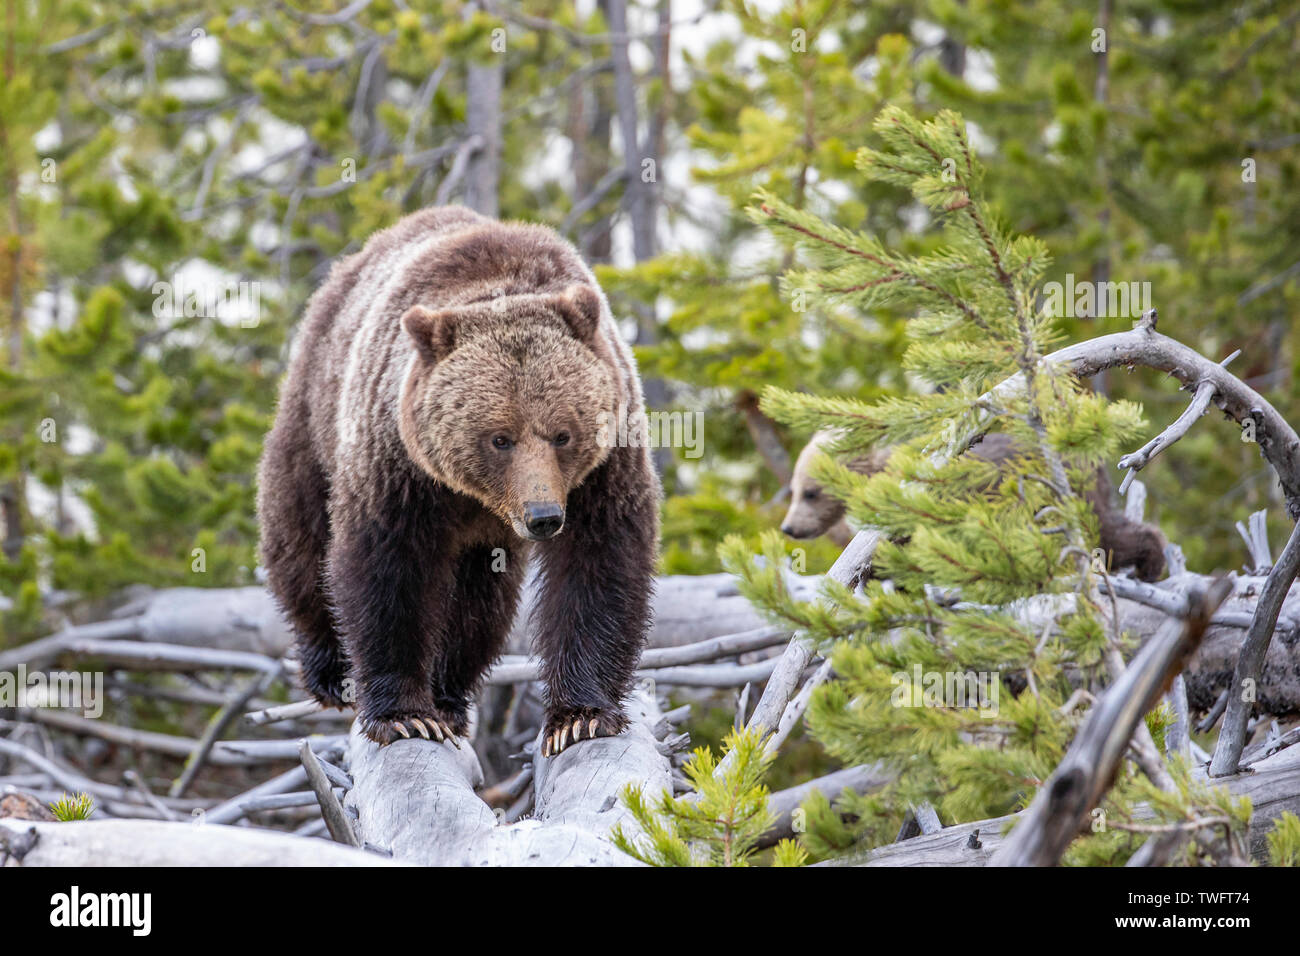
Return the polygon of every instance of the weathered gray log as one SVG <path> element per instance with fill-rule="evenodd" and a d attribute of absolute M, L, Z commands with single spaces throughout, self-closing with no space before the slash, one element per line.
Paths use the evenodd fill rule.
<path fill-rule="evenodd" d="M 29 709 L 22 712 L 37 723 L 78 734 L 97 737 L 120 745 L 185 758 L 193 753 L 199 742 L 195 739 L 116 725 L 103 720 L 94 720 L 54 709 Z M 278 760 L 293 760 L 298 758 L 298 744 L 292 740 L 228 740 L 215 742 L 205 762 L 218 766 L 248 766 Z M 312 742 L 342 739 L 337 737 L 314 737 Z"/>
<path fill-rule="evenodd" d="M 641 666 L 636 672 L 637 680 L 665 686 L 717 688 L 736 687 L 768 679 L 777 663 L 775 656 L 749 663 L 691 664 L 770 649 L 789 640 L 790 632 L 779 628 L 767 627 L 676 647 L 647 649 L 642 655 Z M 509 654 L 492 666 L 482 682 L 490 687 L 539 681 L 541 677 L 541 662 L 535 658 Z M 284 720 L 300 719 L 322 713 L 325 709 L 313 700 L 305 700 L 246 713 L 245 721 L 253 725 L 264 725 Z"/>
<path fill-rule="evenodd" d="M 35 842 L 22 858 L 21 866 L 60 867 L 139 867 L 162 866 L 211 867 L 322 866 L 391 866 L 395 862 L 379 855 L 316 839 L 309 839 L 262 829 L 203 824 L 134 820 L 89 821 L 69 823 L 38 823 L 0 818 L 0 844 L 22 840 L 33 827 L 36 832 Z"/>
<path fill-rule="evenodd" d="M 812 661 L 816 649 L 809 637 L 796 633 L 777 663 L 745 728 L 764 737 L 777 730 L 787 707 L 799 692 L 805 669 Z M 870 563 L 876 549 L 883 536 L 878 530 L 868 528 L 858 532 L 827 573 L 831 579 L 851 589 L 856 587 Z M 722 777 L 734 763 L 734 751 L 728 753 L 717 765 L 714 776 Z"/>
<path fill-rule="evenodd" d="M 142 638 L 138 618 L 124 620 L 107 620 L 69 627 L 43 638 L 38 639 L 0 653 L 0 671 L 15 671 L 20 664 L 40 664 L 54 659 L 66 650 L 69 645 L 76 641 L 86 639 L 113 640 Z"/>
<path fill-rule="evenodd" d="M 98 782 L 64 766 L 19 742 L 0 737 L 0 756 L 10 758 L 39 770 L 57 790 L 59 794 L 84 792 L 94 797 L 97 806 L 106 816 L 157 818 L 166 814 L 152 806 L 152 801 L 161 804 L 167 811 L 187 813 L 207 807 L 211 801 L 182 798 L 153 797 L 151 802 L 132 789 Z M 28 789 L 36 789 L 34 785 L 28 784 Z"/>
<path fill-rule="evenodd" d="M 1108 688 L 1091 711 L 1060 764 L 1039 791 L 1010 836 L 990 862 L 1007 866 L 1054 866 L 1110 786 L 1140 722 L 1200 643 L 1211 617 L 1233 587 L 1229 581 L 1220 578 L 1206 591 L 1189 594 L 1189 616 L 1183 621 L 1172 619 L 1141 649 L 1122 675 Z"/>
<path fill-rule="evenodd" d="M 647 644 L 648 648 L 669 648 L 765 628 L 770 623 L 739 593 L 734 576 L 724 573 L 701 575 L 671 575 L 658 577 L 653 602 L 653 621 Z M 521 600 L 521 607 L 511 632 L 508 651 L 513 654 L 526 654 L 529 649 L 528 627 L 535 590 L 534 579 L 530 573 Z M 789 574 L 787 578 L 792 594 L 801 601 L 815 598 L 821 576 Z"/>
<path fill-rule="evenodd" d="M 1254 706 L 1255 695 L 1246 693 L 1247 687 L 1254 688 L 1259 682 L 1274 635 L 1279 614 L 1300 570 L 1300 523 L 1296 523 L 1275 567 L 1271 569 L 1260 593 L 1254 616 L 1238 655 L 1222 725 L 1210 769 L 1212 776 L 1226 776 L 1236 772 L 1239 760 L 1246 741 L 1247 723 Z M 1267 555 L 1267 546 L 1265 542 L 1263 554 Z"/>
<path fill-rule="evenodd" d="M 894 774 L 873 765 L 861 765 L 840 770 L 790 788 L 771 794 L 769 798 L 769 807 L 775 815 L 775 823 L 759 840 L 759 847 L 771 846 L 784 839 L 794 838 L 797 832 L 795 815 L 805 800 L 815 792 L 820 792 L 832 803 L 845 789 L 860 794 L 880 788 L 894 778 Z"/>
<path fill-rule="evenodd" d="M 1003 831 L 1023 813 L 950 826 L 937 833 L 866 851 L 850 853 L 824 863 L 831 866 L 985 866 L 1004 842 Z M 1226 789 L 1236 797 L 1249 797 L 1253 804 L 1248 840 L 1251 856 L 1258 861 L 1267 857 L 1267 837 L 1278 817 L 1287 812 L 1300 815 L 1300 746 L 1295 746 L 1252 764 L 1254 772 L 1225 779 L 1208 779 L 1203 767 L 1193 772 L 1194 778 Z M 1140 819 L 1149 818 L 1149 812 L 1139 806 L 1134 815 Z M 971 836 L 976 830 L 978 847 L 972 845 Z"/>
<path fill-rule="evenodd" d="M 113 619 L 70 627 L 48 637 L 0 653 L 0 670 L 13 670 L 20 664 L 43 664 L 66 652 L 71 644 L 83 640 L 135 640 L 216 650 L 254 653 L 269 657 L 280 657 L 292 643 L 292 633 L 265 588 L 252 586 L 231 588 L 176 588 L 155 590 L 133 596 L 129 602 L 116 610 Z"/>
<path fill-rule="evenodd" d="M 274 658 L 282 655 L 292 646 L 292 636 L 268 591 L 260 587 L 236 588 L 182 588 L 157 590 L 135 598 L 123 609 L 131 613 L 121 618 L 81 625 L 0 653 L 0 670 L 14 670 L 20 664 L 43 666 L 68 651 L 71 645 L 82 640 L 139 640 L 223 651 L 248 652 Z M 765 628 L 768 624 L 739 593 L 729 574 L 663 576 L 658 579 L 654 604 L 654 622 L 648 643 L 650 648 L 667 648 Z M 531 606 L 536 584 L 529 575 L 507 649 L 510 654 L 526 654 L 529 649 L 527 608 Z M 812 598 L 819 578 L 791 575 L 792 592 L 799 598 Z"/>
<path fill-rule="evenodd" d="M 669 758 L 660 753 L 651 729 L 662 719 L 656 703 L 639 689 L 626 704 L 631 726 L 619 737 L 582 741 L 550 759 L 540 757 L 540 740 L 535 748 L 535 818 L 510 825 L 498 825 L 498 815 L 473 791 L 482 781 L 482 773 L 472 749 L 420 740 L 402 740 L 381 749 L 354 728 L 350 749 L 354 787 L 344 802 L 357 811 L 359 835 L 366 843 L 392 851 L 395 859 L 426 865 L 634 865 L 635 861 L 618 851 L 608 839 L 609 830 L 618 823 L 631 828 L 632 822 L 617 800 L 624 785 L 643 786 L 652 794 L 671 789 Z"/>
<path fill-rule="evenodd" d="M 68 643 L 63 650 L 67 654 L 99 661 L 107 665 L 138 670 L 192 671 L 199 670 L 242 670 L 270 672 L 282 666 L 279 661 L 254 652 L 192 647 L 167 643 L 78 639 Z"/>
<path fill-rule="evenodd" d="M 655 609 L 656 618 L 648 647 L 665 649 L 767 628 L 767 623 L 736 591 L 734 580 L 727 574 L 695 576 L 671 576 L 659 578 Z M 1210 625 L 1201 649 L 1187 672 L 1189 700 L 1196 711 L 1208 710 L 1231 680 L 1264 577 L 1245 575 L 1238 577 L 1236 591 Z M 1269 646 L 1259 686 L 1259 704 L 1261 711 L 1277 714 L 1300 712 L 1300 669 L 1296 665 L 1300 632 L 1300 588 L 1292 587 L 1281 608 L 1278 633 Z M 1122 628 L 1144 639 L 1154 634 L 1166 615 L 1140 603 L 1122 598 L 1118 603 Z M 46 639 L 0 653 L 0 671 L 15 669 L 20 662 L 34 667 L 57 656 Z M 239 602 L 244 606 L 260 601 L 269 614 L 275 611 L 268 595 L 261 589 L 210 589 L 208 607 L 221 607 L 223 596 L 239 592 Z M 1151 586 L 1155 592 L 1175 596 L 1190 585 L 1207 579 L 1203 575 L 1183 574 Z M 795 596 L 805 599 L 815 596 L 821 575 L 789 576 Z M 512 638 L 517 650 L 526 652 L 525 621 L 521 614 Z M 194 623 L 189 631 L 176 632 L 183 643 L 198 633 L 217 630 Z M 226 635 L 226 650 L 236 650 L 234 639 L 245 630 Z M 169 634 L 153 633 L 154 642 L 170 640 Z M 262 637 L 268 632 L 250 628 L 246 633 Z M 74 641 L 55 642 L 63 651 Z M 172 592 L 155 592 L 154 600 Z M 118 626 L 123 622 L 111 621 L 104 624 Z"/>

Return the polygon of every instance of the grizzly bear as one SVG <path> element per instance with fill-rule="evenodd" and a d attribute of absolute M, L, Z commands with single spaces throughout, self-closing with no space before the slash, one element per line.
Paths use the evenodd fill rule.
<path fill-rule="evenodd" d="M 1131 566 L 1139 579 L 1152 582 L 1160 577 L 1166 566 L 1164 550 L 1167 542 L 1162 533 L 1152 525 L 1132 521 L 1110 503 L 1111 484 L 1104 468 L 1097 468 L 1095 482 L 1085 494 L 1099 522 L 1099 545 L 1107 557 L 1108 565 L 1116 570 Z M 782 532 L 795 539 L 810 539 L 825 534 L 842 547 L 847 544 L 853 535 L 846 521 L 844 504 L 825 490 L 809 473 L 812 464 L 832 443 L 835 434 L 826 430 L 815 433 L 797 458 L 790 486 L 791 502 L 780 527 Z M 1002 464 L 1020 453 L 1020 448 L 1014 439 L 1002 433 L 989 433 L 970 448 L 970 455 L 995 464 Z M 870 477 L 887 467 L 891 449 L 876 449 L 845 464 L 851 470 Z"/>
<path fill-rule="evenodd" d="M 547 227 L 491 220 L 458 206 L 417 211 L 371 237 L 359 252 L 339 261 L 306 306 L 259 471 L 261 554 L 271 590 L 294 627 L 306 690 L 325 706 L 356 703 L 363 732 L 381 745 L 416 734 L 454 742 L 467 732 L 469 701 L 508 637 L 528 559 L 536 562 L 540 592 L 534 606 L 535 641 L 546 689 L 544 751 L 553 755 L 575 741 L 621 733 L 627 723 L 622 708 L 647 633 L 656 560 L 659 486 L 645 443 L 608 441 L 608 423 L 619 408 L 644 416 L 638 372 L 592 273 L 569 244 Z"/>

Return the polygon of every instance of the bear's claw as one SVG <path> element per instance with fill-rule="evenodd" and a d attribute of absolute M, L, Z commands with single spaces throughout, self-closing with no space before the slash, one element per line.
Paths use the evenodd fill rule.
<path fill-rule="evenodd" d="M 564 751 L 571 743 L 593 739 L 599 736 L 616 736 L 627 727 L 627 718 L 620 713 L 612 713 L 594 708 L 577 708 L 559 712 L 548 718 L 543 735 L 543 757 L 553 757 Z"/>
<path fill-rule="evenodd" d="M 461 745 L 453 721 L 443 717 L 434 717 L 427 714 L 387 718 L 368 718 L 363 720 L 362 729 L 365 734 L 381 746 L 386 746 L 400 739 L 413 739 L 413 733 L 424 739 L 439 742 L 449 742 L 459 750 Z"/>

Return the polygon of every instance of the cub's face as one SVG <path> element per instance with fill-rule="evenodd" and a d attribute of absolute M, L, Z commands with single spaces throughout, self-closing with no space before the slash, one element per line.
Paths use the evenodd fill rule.
<path fill-rule="evenodd" d="M 829 443 L 830 436 L 823 432 L 815 434 L 796 460 L 791 481 L 791 502 L 781 525 L 781 531 L 790 537 L 801 540 L 815 538 L 827 532 L 843 518 L 846 510 L 842 502 L 832 496 L 817 482 L 810 477 L 809 470 L 816 457 L 821 454 Z"/>
<path fill-rule="evenodd" d="M 420 348 L 403 396 L 402 436 L 414 460 L 440 482 L 479 501 L 526 540 L 545 540 L 563 531 L 568 495 L 609 455 L 600 425 L 616 412 L 617 393 L 610 367 L 595 356 L 592 346 L 600 303 L 588 286 L 559 296 L 527 297 L 527 301 L 471 307 L 458 313 L 407 313 L 404 322 Z M 420 342 L 434 344 L 427 352 Z"/>
<path fill-rule="evenodd" d="M 843 503 L 826 492 L 823 487 L 805 475 L 801 476 L 797 471 L 791 483 L 791 502 L 781 525 L 781 531 L 790 537 L 801 540 L 815 538 L 827 532 L 844 517 L 846 509 Z"/>

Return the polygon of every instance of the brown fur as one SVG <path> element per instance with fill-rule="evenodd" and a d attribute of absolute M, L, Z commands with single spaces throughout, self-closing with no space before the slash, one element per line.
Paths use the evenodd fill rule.
<path fill-rule="evenodd" d="M 1108 557 L 1108 566 L 1115 570 L 1131 566 L 1143 581 L 1156 581 L 1166 568 L 1164 549 L 1167 542 L 1162 533 L 1152 525 L 1133 522 L 1111 504 L 1112 487 L 1104 468 L 1098 468 L 1095 482 L 1085 495 L 1099 519 L 1099 544 Z M 791 482 L 792 501 L 781 526 L 782 532 L 796 539 L 811 539 L 825 533 L 838 543 L 846 544 L 852 533 L 844 519 L 845 506 L 808 475 L 812 463 L 825 449 L 833 437 L 831 433 L 823 431 L 815 434 L 798 457 Z M 970 455 L 1000 465 L 1021 452 L 1015 440 L 1001 433 L 991 433 L 971 447 Z M 869 476 L 883 470 L 889 459 L 890 449 L 880 449 L 846 464 L 852 471 Z"/>
<path fill-rule="evenodd" d="M 571 247 L 546 227 L 494 222 L 457 206 L 420 211 L 372 237 L 360 252 L 339 263 L 308 304 L 258 477 L 262 554 L 272 590 L 294 624 L 307 688 L 323 703 L 336 706 L 356 699 L 366 733 L 383 744 L 410 729 L 446 727 L 464 733 L 469 698 L 506 640 L 529 553 L 537 553 L 543 585 L 536 628 L 548 693 L 548 734 L 582 721 L 589 735 L 617 733 L 625 726 L 621 707 L 646 633 L 657 536 L 658 487 L 646 448 L 608 447 L 599 439 L 601 416 L 644 407 L 636 369 L 594 278 Z"/>

